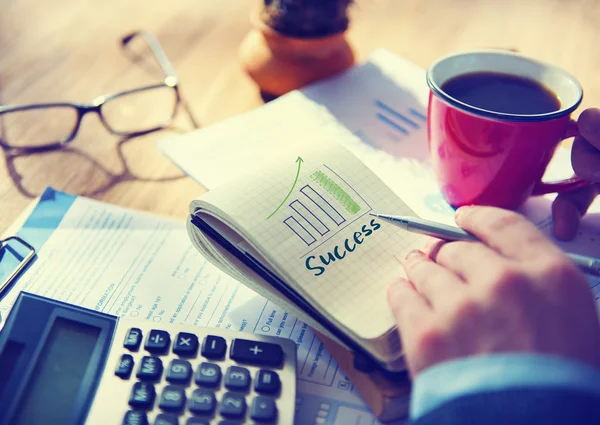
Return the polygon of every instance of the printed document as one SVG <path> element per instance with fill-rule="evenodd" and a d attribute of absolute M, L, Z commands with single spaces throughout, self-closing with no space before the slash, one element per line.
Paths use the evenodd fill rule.
<path fill-rule="evenodd" d="M 192 245 L 182 223 L 80 197 L 76 197 L 48 189 L 18 234 L 38 249 L 38 259 L 20 278 L 17 284 L 0 303 L 2 318 L 6 317 L 20 290 L 24 290 L 122 317 L 141 317 L 156 323 L 178 323 L 239 330 L 294 339 L 298 346 L 298 376 L 297 423 L 303 425 L 338 424 L 376 424 L 375 420 L 351 383 L 325 349 L 310 327 L 223 273 L 204 259 Z"/>

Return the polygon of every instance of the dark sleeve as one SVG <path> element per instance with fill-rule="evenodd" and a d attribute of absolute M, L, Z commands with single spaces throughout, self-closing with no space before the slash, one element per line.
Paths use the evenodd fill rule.
<path fill-rule="evenodd" d="M 541 425 L 600 425 L 600 396 L 588 392 L 566 389 L 522 388 L 518 389 L 514 389 L 483 392 L 466 395 L 448 401 L 415 420 L 410 422 L 411 425 Z"/>

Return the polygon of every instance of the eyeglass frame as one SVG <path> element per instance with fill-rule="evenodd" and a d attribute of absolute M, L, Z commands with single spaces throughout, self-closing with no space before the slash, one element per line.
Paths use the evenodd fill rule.
<path fill-rule="evenodd" d="M 147 43 L 165 76 L 163 82 L 98 96 L 89 103 L 61 102 L 26 104 L 22 105 L 0 106 L 0 121 L 3 114 L 28 110 L 58 108 L 73 108 L 77 113 L 77 120 L 72 129 L 71 134 L 64 139 L 55 143 L 51 143 L 41 146 L 13 146 L 6 142 L 0 132 L 0 146 L 7 150 L 25 153 L 59 149 L 70 143 L 75 139 L 84 116 L 89 113 L 97 113 L 103 125 L 111 134 L 129 137 L 144 135 L 164 128 L 172 123 L 180 106 L 184 107 L 189 116 L 193 126 L 198 129 L 198 124 L 181 95 L 179 88 L 180 81 L 173 67 L 164 50 L 153 34 L 144 30 L 129 33 L 121 39 L 121 46 L 126 47 L 130 41 L 139 36 Z M 147 129 L 125 132 L 116 130 L 109 125 L 102 113 L 102 106 L 106 103 L 117 98 L 144 91 L 158 89 L 164 87 L 172 88 L 175 93 L 176 101 L 171 115 L 163 124 Z"/>

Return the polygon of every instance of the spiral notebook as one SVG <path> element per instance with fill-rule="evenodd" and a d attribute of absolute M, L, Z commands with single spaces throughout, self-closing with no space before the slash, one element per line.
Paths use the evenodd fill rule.
<path fill-rule="evenodd" d="M 353 154 L 340 144 L 329 139 L 317 138 L 290 145 L 273 154 L 268 161 L 245 176 L 215 188 L 191 203 L 188 230 L 193 243 L 203 255 L 224 271 L 308 323 L 329 337 L 391 370 L 402 369 L 400 341 L 386 299 L 386 287 L 404 274 L 399 260 L 410 250 L 422 247 L 424 238 L 383 222 L 369 214 L 379 212 L 402 215 L 416 214 Z M 354 137 L 348 133 L 342 137 Z"/>

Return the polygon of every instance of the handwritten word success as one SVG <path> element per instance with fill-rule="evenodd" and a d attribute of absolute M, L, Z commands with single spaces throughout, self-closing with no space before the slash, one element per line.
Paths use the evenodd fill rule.
<path fill-rule="evenodd" d="M 343 244 L 335 246 L 332 251 L 326 253 L 326 255 L 313 255 L 306 257 L 305 264 L 306 269 L 315 272 L 313 276 L 320 276 L 325 272 L 328 265 L 336 261 L 342 260 L 356 249 L 360 245 L 364 243 L 368 238 L 370 236 L 382 226 L 374 220 L 376 219 L 371 219 L 369 223 L 362 226 L 360 232 L 355 232 L 351 238 L 346 238 Z"/>

